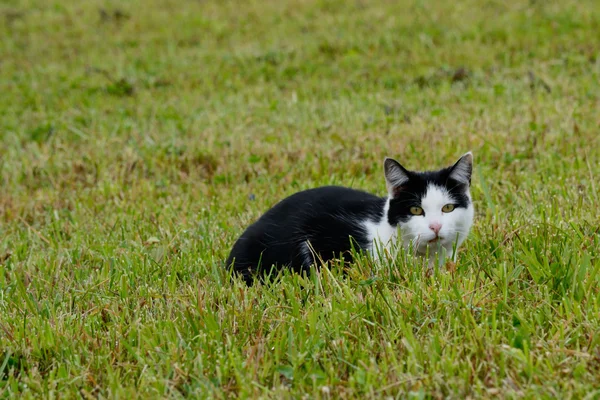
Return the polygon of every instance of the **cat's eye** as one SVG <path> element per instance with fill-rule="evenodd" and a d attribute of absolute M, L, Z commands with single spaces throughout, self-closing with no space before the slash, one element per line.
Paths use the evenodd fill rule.
<path fill-rule="evenodd" d="M 410 211 L 412 215 L 423 215 L 423 209 L 420 207 L 414 206 L 410 208 Z"/>
<path fill-rule="evenodd" d="M 446 213 L 452 212 L 455 208 L 456 207 L 452 204 L 447 204 L 442 207 L 442 211 Z"/>

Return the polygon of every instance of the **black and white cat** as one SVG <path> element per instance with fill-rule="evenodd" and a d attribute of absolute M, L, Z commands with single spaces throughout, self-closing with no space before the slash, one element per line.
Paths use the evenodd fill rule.
<path fill-rule="evenodd" d="M 343 253 L 345 260 L 351 260 L 350 249 L 369 251 L 376 259 L 382 251 L 390 251 L 399 243 L 416 254 L 429 257 L 429 266 L 435 266 L 435 259 L 440 266 L 448 256 L 456 258 L 456 250 L 466 238 L 472 225 L 474 214 L 470 191 L 473 158 L 470 152 L 462 156 L 453 166 L 436 171 L 418 172 L 408 170 L 391 158 L 385 158 L 384 169 L 388 196 L 380 197 L 361 191 L 344 187 L 330 186 L 301 191 L 281 201 L 248 227 L 235 244 L 225 264 L 242 276 L 247 283 L 251 283 L 254 275 L 267 272 L 274 268 L 288 267 L 297 272 L 309 271 L 311 264 L 337 258 Z"/>

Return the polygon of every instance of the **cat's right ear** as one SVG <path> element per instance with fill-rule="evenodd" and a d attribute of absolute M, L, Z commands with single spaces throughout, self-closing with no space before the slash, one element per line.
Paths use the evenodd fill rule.
<path fill-rule="evenodd" d="M 384 171 L 386 180 L 386 184 L 388 192 L 391 197 L 396 197 L 398 193 L 401 189 L 403 185 L 409 181 L 409 174 L 407 170 L 399 163 L 395 160 L 390 158 L 385 158 L 384 163 Z"/>

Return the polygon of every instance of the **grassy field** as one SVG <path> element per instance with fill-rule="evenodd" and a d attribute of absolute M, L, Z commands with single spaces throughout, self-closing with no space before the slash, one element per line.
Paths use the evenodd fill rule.
<path fill-rule="evenodd" d="M 596 1 L 504 1 L 180 0 L 114 1 L 3 0 L 0 13 L 0 397 L 97 398 L 228 397 L 299 398 L 600 398 L 600 4 Z M 472 149 L 476 165 L 472 191 L 477 211 L 475 226 L 452 271 L 428 276 L 410 260 L 393 260 L 377 266 L 363 257 L 346 276 L 336 267 L 305 278 L 287 274 L 274 284 L 249 287 L 231 279 L 220 264 L 243 229 L 276 201 L 299 190 L 325 184 L 339 184 L 385 194 L 381 160 L 390 155 L 414 170 L 445 166 Z"/>

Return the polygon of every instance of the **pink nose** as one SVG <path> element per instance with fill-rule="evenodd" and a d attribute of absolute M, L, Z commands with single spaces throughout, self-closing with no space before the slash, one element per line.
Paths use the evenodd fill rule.
<path fill-rule="evenodd" d="M 429 224 L 429 228 L 437 235 L 438 235 L 440 230 L 442 226 L 440 223 L 437 222 Z"/>

